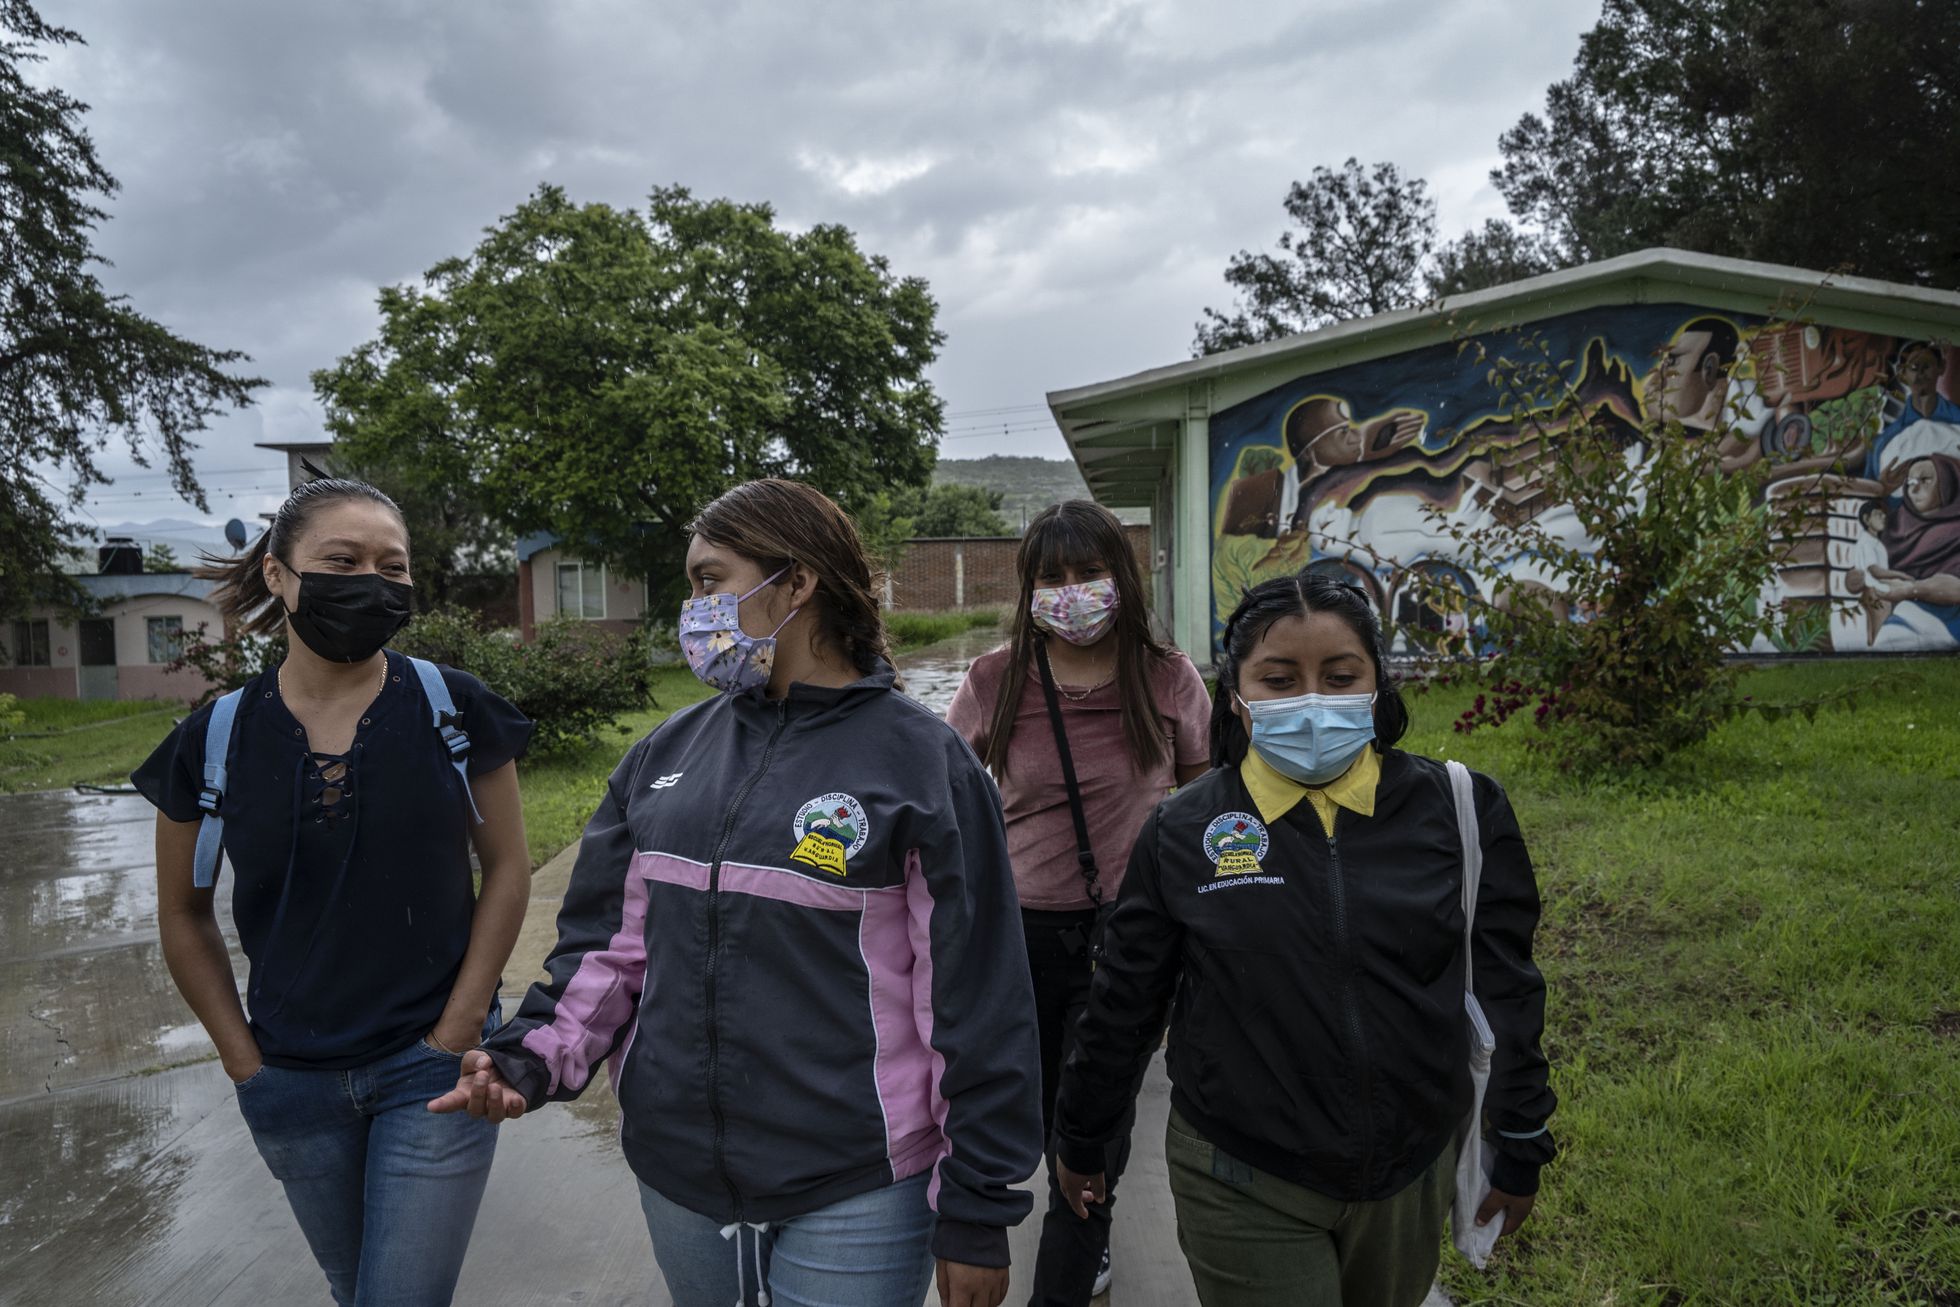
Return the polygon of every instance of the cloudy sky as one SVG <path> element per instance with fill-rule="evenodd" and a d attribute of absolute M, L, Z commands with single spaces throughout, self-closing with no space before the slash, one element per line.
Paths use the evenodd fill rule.
<path fill-rule="evenodd" d="M 543 180 L 566 186 L 573 198 L 634 206 L 653 184 L 678 182 L 701 194 L 773 202 L 785 223 L 843 222 L 900 271 L 930 280 L 948 339 L 933 377 L 950 410 L 944 457 L 1066 453 L 1040 402 L 1046 393 L 1186 358 L 1202 305 L 1227 303 L 1220 272 L 1234 250 L 1270 244 L 1282 228 L 1281 195 L 1316 165 L 1389 160 L 1430 182 L 1446 237 L 1504 209 L 1487 180 L 1499 135 L 1566 73 L 1600 0 L 1208 0 L 994 0 L 986 4 L 707 0 L 348 0 L 301 6 L 253 0 L 39 0 L 46 19 L 78 29 L 89 44 L 56 53 L 45 74 L 93 106 L 87 123 L 121 187 L 99 246 L 117 265 L 105 277 L 144 310 L 203 344 L 246 349 L 272 384 L 256 407 L 210 430 L 197 463 L 217 517 L 260 512 L 284 489 L 280 462 L 254 441 L 315 439 L 321 428 L 307 378 L 374 330 L 374 293 L 460 251 Z M 112 455 L 118 482 L 90 505 L 101 522 L 193 515 L 161 483 Z"/>

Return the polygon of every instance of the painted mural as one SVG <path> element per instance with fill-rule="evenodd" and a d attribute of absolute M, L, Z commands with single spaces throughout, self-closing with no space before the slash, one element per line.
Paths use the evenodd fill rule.
<path fill-rule="evenodd" d="M 1623 431 L 1629 475 L 1639 476 L 1641 423 L 1665 415 L 1693 433 L 1729 425 L 1717 453 L 1726 472 L 1769 464 L 1768 494 L 1803 494 L 1817 501 L 1814 526 L 1763 598 L 1816 605 L 1817 648 L 1849 653 L 1960 648 L 1960 346 L 1818 325 L 1779 323 L 1683 305 L 1647 305 L 1595 310 L 1531 324 L 1556 360 L 1573 360 L 1584 409 Z M 1337 571 L 1363 587 L 1386 616 L 1447 629 L 1462 616 L 1423 610 L 1414 585 L 1385 558 L 1468 589 L 1478 586 L 1424 511 L 1431 506 L 1448 522 L 1472 528 L 1487 520 L 1531 520 L 1568 545 L 1583 547 L 1586 538 L 1570 508 L 1550 501 L 1538 481 L 1543 435 L 1508 410 L 1473 353 L 1449 343 L 1305 377 L 1212 418 L 1213 639 L 1246 585 L 1304 567 Z M 1525 558 L 1511 565 L 1514 580 L 1556 590 Z M 1493 336 L 1485 342 L 1495 354 L 1514 338 Z"/>

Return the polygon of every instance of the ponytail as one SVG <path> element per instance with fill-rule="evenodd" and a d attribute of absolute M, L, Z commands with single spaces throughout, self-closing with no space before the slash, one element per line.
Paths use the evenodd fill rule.
<path fill-rule="evenodd" d="M 203 554 L 191 575 L 219 583 L 208 600 L 218 609 L 227 626 L 248 635 L 267 636 L 281 632 L 287 615 L 265 581 L 263 564 L 268 554 L 283 563 L 317 511 L 332 503 L 350 499 L 365 499 L 385 506 L 400 520 L 402 511 L 388 495 L 368 483 L 350 478 L 318 476 L 297 486 L 275 514 L 271 526 L 236 559 Z"/>

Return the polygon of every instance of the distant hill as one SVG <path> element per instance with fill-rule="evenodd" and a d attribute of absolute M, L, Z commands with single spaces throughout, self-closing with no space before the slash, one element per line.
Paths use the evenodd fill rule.
<path fill-rule="evenodd" d="M 933 475 L 934 483 L 978 486 L 1003 494 L 1001 514 L 1017 534 L 1027 519 L 1048 506 L 1066 499 L 1091 497 L 1073 460 L 1033 457 L 993 456 L 975 459 L 939 459 Z M 1148 523 L 1148 509 L 1116 509 L 1118 517 L 1125 522 Z"/>

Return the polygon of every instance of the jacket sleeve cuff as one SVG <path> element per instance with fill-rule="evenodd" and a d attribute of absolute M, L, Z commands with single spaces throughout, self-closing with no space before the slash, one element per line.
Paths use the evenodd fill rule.
<path fill-rule="evenodd" d="M 1009 1266 L 1009 1239 L 1005 1228 L 948 1219 L 942 1216 L 938 1219 L 932 1243 L 932 1254 L 940 1260 L 982 1267 L 1001 1268 Z"/>
<path fill-rule="evenodd" d="M 1090 1144 L 1077 1140 L 1057 1138 L 1055 1148 L 1055 1155 L 1062 1164 L 1081 1175 L 1094 1175 L 1104 1172 L 1108 1166 L 1107 1146 L 1100 1144 Z"/>
<path fill-rule="evenodd" d="M 1534 1195 L 1539 1191 L 1541 1164 L 1522 1160 L 1499 1152 L 1494 1162 L 1491 1180 L 1492 1187 L 1507 1194 L 1520 1197 Z"/>
<path fill-rule="evenodd" d="M 543 1064 L 535 1057 L 502 1049 L 479 1046 L 492 1060 L 499 1073 L 510 1086 L 522 1095 L 529 1109 L 535 1109 L 546 1103 L 549 1086 L 549 1077 Z"/>

